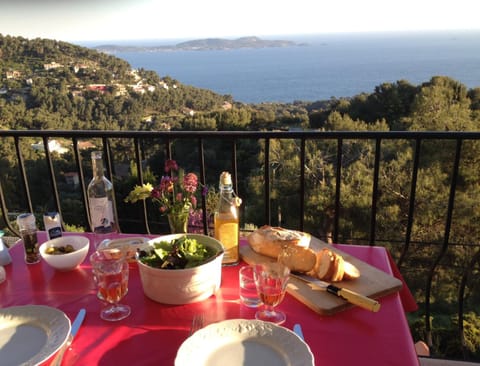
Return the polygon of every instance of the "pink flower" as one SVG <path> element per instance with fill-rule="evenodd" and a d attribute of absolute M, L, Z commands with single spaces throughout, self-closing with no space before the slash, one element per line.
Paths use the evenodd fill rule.
<path fill-rule="evenodd" d="M 160 192 L 167 192 L 171 181 L 171 177 L 169 176 L 163 176 L 161 179 L 160 183 L 158 188 Z"/>
<path fill-rule="evenodd" d="M 166 160 L 165 163 L 165 172 L 168 173 L 171 171 L 178 171 L 178 166 L 175 160 Z"/>
<path fill-rule="evenodd" d="M 191 196 L 190 200 L 192 204 L 193 207 L 195 208 L 197 205 L 197 198 L 195 196 Z"/>
<path fill-rule="evenodd" d="M 151 191 L 151 197 L 155 199 L 155 198 L 159 198 L 161 195 L 161 190 L 157 187 L 155 188 Z"/>
<path fill-rule="evenodd" d="M 198 184 L 198 180 L 197 176 L 193 173 L 189 173 L 184 176 L 183 185 L 186 192 L 193 193 L 196 191 Z"/>
<path fill-rule="evenodd" d="M 160 183 L 159 188 L 162 193 L 162 194 L 167 192 L 169 193 L 173 192 L 175 183 L 177 179 L 169 176 L 163 176 L 161 179 Z"/>
<path fill-rule="evenodd" d="M 176 196 L 176 200 L 177 202 L 181 202 L 183 198 L 183 194 L 181 193 L 177 193 Z"/>

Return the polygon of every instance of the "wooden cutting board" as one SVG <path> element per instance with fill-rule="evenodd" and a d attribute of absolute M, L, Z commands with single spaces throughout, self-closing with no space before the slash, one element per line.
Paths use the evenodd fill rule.
<path fill-rule="evenodd" d="M 361 275 L 358 279 L 336 282 L 336 286 L 346 288 L 372 298 L 378 299 L 383 296 L 399 291 L 402 286 L 402 282 L 398 279 L 362 261 L 351 255 L 329 245 L 316 238 L 312 237 L 310 245 L 310 248 L 317 251 L 325 247 L 343 256 L 343 258 L 356 266 L 360 271 Z M 331 315 L 354 306 L 340 298 L 312 286 L 306 282 L 296 278 L 290 277 L 287 288 L 287 292 L 316 312 L 322 315 Z M 244 261 L 250 264 L 263 263 L 269 261 L 276 261 L 272 258 L 261 255 L 253 251 L 249 245 L 240 245 L 240 253 Z"/>

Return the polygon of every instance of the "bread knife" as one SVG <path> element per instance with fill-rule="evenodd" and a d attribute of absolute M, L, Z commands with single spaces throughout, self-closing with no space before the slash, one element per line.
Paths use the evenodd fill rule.
<path fill-rule="evenodd" d="M 292 272 L 290 275 L 295 278 L 297 278 L 331 294 L 335 295 L 342 298 L 350 303 L 358 306 L 364 309 L 374 312 L 378 312 L 380 308 L 380 303 L 376 300 L 370 298 L 348 289 L 336 286 L 327 282 L 323 281 L 307 275 Z"/>

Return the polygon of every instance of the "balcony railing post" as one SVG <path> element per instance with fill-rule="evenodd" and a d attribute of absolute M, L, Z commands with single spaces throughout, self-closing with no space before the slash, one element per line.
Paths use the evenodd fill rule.
<path fill-rule="evenodd" d="M 198 142 L 199 157 L 200 175 L 200 182 L 202 187 L 200 188 L 203 194 L 203 187 L 206 187 L 205 169 L 204 148 L 203 139 L 199 137 Z M 206 203 L 206 197 L 202 194 L 201 198 L 202 210 L 202 215 L 203 231 L 205 235 L 208 235 L 208 229 L 209 231 L 208 222 L 208 215 Z"/>
<path fill-rule="evenodd" d="M 50 183 L 51 185 L 51 189 L 53 193 L 54 202 L 55 206 L 55 210 L 60 214 L 60 218 L 62 218 L 62 222 L 61 224 L 64 230 L 63 220 L 62 207 L 61 209 L 60 198 L 58 192 L 55 174 L 55 172 L 52 161 L 51 156 L 49 145 L 49 140 L 47 136 L 43 136 L 43 141 L 45 152 L 47 166 L 49 174 Z"/>
<path fill-rule="evenodd" d="M 85 221 L 87 223 L 88 229 L 92 227 L 91 224 L 89 212 L 89 207 L 87 191 L 84 172 L 82 166 L 82 158 L 79 150 L 77 137 L 73 136 L 72 138 L 73 148 L 75 158 L 76 166 L 77 173 L 79 177 L 79 184 L 80 186 L 83 205 L 83 209 Z"/>
<path fill-rule="evenodd" d="M 342 166 L 343 146 L 343 139 L 338 137 L 337 142 L 337 160 L 336 169 L 335 192 L 335 198 L 334 221 L 334 226 L 333 237 L 332 239 L 334 243 L 339 243 L 339 220 L 340 214 L 341 179 Z"/>
<path fill-rule="evenodd" d="M 265 184 L 264 189 L 265 211 L 265 224 L 271 225 L 271 213 L 270 190 L 270 159 L 269 155 L 270 151 L 270 139 L 266 137 L 265 141 L 264 154 L 264 180 Z"/>
<path fill-rule="evenodd" d="M 433 280 L 437 267 L 444 256 L 448 248 L 449 240 L 455 196 L 456 186 L 460 161 L 462 141 L 461 139 L 457 139 L 455 159 L 452 174 L 450 191 L 448 204 L 443 243 L 441 248 L 430 269 L 426 286 L 425 311 L 425 319 L 430 319 L 431 291 Z M 432 346 L 431 326 L 430 321 L 426 321 L 426 327 L 427 337 L 429 346 Z"/>
<path fill-rule="evenodd" d="M 378 189 L 379 171 L 381 152 L 381 144 L 382 138 L 375 139 L 375 153 L 374 164 L 373 183 L 371 199 L 371 206 L 370 229 L 370 233 L 369 244 L 373 246 L 375 244 L 376 234 L 376 221 L 377 207 Z"/>
<path fill-rule="evenodd" d="M 137 180 L 137 184 L 141 186 L 144 184 L 143 172 L 142 161 L 142 152 L 140 146 L 139 138 L 134 138 L 134 146 L 136 166 Z M 145 230 L 149 235 L 151 232 L 148 219 L 147 204 L 145 200 L 143 200 L 137 204 L 141 205 Z"/>
<path fill-rule="evenodd" d="M 15 136 L 15 146 L 20 174 L 24 190 L 27 205 L 28 205 L 29 212 L 34 212 L 32 202 L 29 185 L 24 162 L 23 155 L 20 148 L 20 141 L 19 136 Z"/>
<path fill-rule="evenodd" d="M 7 206 L 1 181 L 0 182 L 0 199 L 1 211 L 7 228 L 19 238 L 20 234 L 18 230 L 12 226 L 9 220 L 9 215 Z"/>
<path fill-rule="evenodd" d="M 306 139 L 302 137 L 301 141 L 300 152 L 300 213 L 299 230 L 304 231 L 305 209 L 305 177 L 306 151 Z"/>
<path fill-rule="evenodd" d="M 415 138 L 414 158 L 412 170 L 412 175 L 410 187 L 409 205 L 404 246 L 399 258 L 397 262 L 398 267 L 401 268 L 402 265 L 405 258 L 410 245 L 413 223 L 414 215 L 415 211 L 416 191 L 417 180 L 418 176 L 419 162 L 421 147 L 422 138 Z"/>

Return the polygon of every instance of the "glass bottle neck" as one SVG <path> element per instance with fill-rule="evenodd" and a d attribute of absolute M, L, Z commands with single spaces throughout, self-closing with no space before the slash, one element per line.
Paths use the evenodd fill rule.
<path fill-rule="evenodd" d="M 92 155 L 92 165 L 94 178 L 98 179 L 103 177 L 104 175 L 104 167 L 103 163 L 102 154 L 98 152 L 93 152 Z"/>
<path fill-rule="evenodd" d="M 220 185 L 219 189 L 221 194 L 231 194 L 233 193 L 233 189 L 232 185 Z"/>
<path fill-rule="evenodd" d="M 226 212 L 231 213 L 234 206 L 234 199 L 235 195 L 231 185 L 220 185 L 220 194 L 218 207 L 218 211 L 221 212 Z"/>

